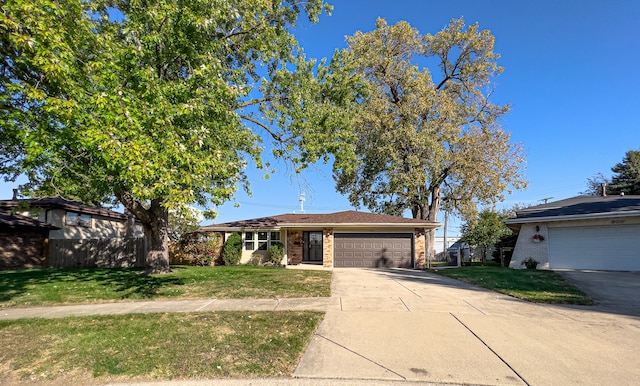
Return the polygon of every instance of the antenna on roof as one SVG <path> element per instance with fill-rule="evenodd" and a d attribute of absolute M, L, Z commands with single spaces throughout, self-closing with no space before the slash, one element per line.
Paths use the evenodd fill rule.
<path fill-rule="evenodd" d="M 547 204 L 548 200 L 552 199 L 553 198 L 555 197 L 548 197 L 546 198 L 541 199 L 538 201 L 544 201 L 544 204 Z"/>
<path fill-rule="evenodd" d="M 300 205 L 300 213 L 304 214 L 305 213 L 304 209 L 305 195 L 304 193 L 300 193 L 299 199 Z"/>

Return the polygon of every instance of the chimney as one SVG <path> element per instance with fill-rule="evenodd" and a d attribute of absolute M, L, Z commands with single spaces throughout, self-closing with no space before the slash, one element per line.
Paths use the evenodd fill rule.
<path fill-rule="evenodd" d="M 606 189 L 606 185 L 608 184 L 604 183 L 601 183 L 601 193 L 602 197 L 606 197 L 607 196 Z"/>
<path fill-rule="evenodd" d="M 13 195 L 12 200 L 17 200 L 18 198 L 18 189 L 14 188 L 13 191 Z"/>

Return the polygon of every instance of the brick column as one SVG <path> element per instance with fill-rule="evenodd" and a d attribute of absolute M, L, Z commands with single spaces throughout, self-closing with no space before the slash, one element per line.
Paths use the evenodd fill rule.
<path fill-rule="evenodd" d="M 415 262 L 415 269 L 421 269 L 425 268 L 425 248 L 426 244 L 425 233 L 424 229 L 420 229 L 416 228 L 414 231 L 414 240 Z"/>
<path fill-rule="evenodd" d="M 288 231 L 287 236 L 287 249 L 288 265 L 297 265 L 301 263 L 303 258 L 303 236 L 301 231 Z"/>
<path fill-rule="evenodd" d="M 333 266 L 333 228 L 323 228 L 323 267 L 332 268 Z"/>

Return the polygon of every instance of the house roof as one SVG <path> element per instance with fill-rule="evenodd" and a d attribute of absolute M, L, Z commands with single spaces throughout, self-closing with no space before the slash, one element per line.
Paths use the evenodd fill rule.
<path fill-rule="evenodd" d="M 342 212 L 323 214 L 284 214 L 252 219 L 210 225 L 202 227 L 200 231 L 210 231 L 253 228 L 307 227 L 312 226 L 355 226 L 382 225 L 390 227 L 406 227 L 435 228 L 441 225 L 439 223 L 430 221 L 417 219 L 355 211 L 351 210 Z"/>
<path fill-rule="evenodd" d="M 0 200 L 0 209 L 11 209 L 23 206 L 46 209 L 62 209 L 82 213 L 95 215 L 122 220 L 125 220 L 129 217 L 125 214 L 117 212 L 104 208 L 89 206 L 79 202 L 65 199 L 60 197 L 46 197 L 44 198 L 21 199 L 13 200 Z"/>
<path fill-rule="evenodd" d="M 585 219 L 608 218 L 617 217 L 640 216 L 640 195 L 626 195 L 624 196 L 580 196 L 531 207 L 518 211 L 515 218 L 506 220 L 505 224 L 516 224 L 547 221 L 559 221 Z"/>
<path fill-rule="evenodd" d="M 51 225 L 29 217 L 11 213 L 4 211 L 0 211 L 0 229 L 33 229 L 45 231 L 59 229 L 58 227 Z"/>

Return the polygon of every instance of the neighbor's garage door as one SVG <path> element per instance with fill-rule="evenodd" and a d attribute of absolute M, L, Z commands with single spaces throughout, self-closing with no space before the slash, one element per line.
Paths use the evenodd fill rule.
<path fill-rule="evenodd" d="M 367 234 L 359 233 L 336 233 L 334 236 L 334 267 L 372 267 L 389 268 L 394 267 L 413 268 L 413 235 L 410 233 L 371 233 Z"/>
<path fill-rule="evenodd" d="M 549 264 L 551 269 L 583 269 L 606 270 L 640 270 L 640 225 L 612 225 L 610 226 L 561 228 L 549 228 Z"/>

